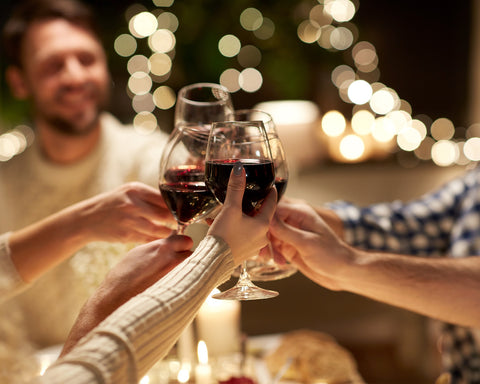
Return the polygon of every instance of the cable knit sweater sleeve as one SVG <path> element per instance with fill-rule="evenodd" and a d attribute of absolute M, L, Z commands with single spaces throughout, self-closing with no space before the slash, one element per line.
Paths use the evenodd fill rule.
<path fill-rule="evenodd" d="M 16 268 L 11 259 L 11 254 L 8 241 L 10 232 L 0 235 L 0 301 L 2 301 L 24 289 L 28 285 L 19 275 Z"/>
<path fill-rule="evenodd" d="M 193 254 L 162 279 L 118 309 L 83 339 L 79 343 L 72 351 L 49 368 L 38 382 L 47 384 L 67 383 L 74 384 L 113 383 L 118 384 L 137 383 L 157 361 L 165 356 L 178 338 L 185 327 L 189 324 L 204 301 L 215 287 L 229 278 L 234 268 L 233 259 L 228 245 L 219 238 L 207 236 L 199 245 Z"/>

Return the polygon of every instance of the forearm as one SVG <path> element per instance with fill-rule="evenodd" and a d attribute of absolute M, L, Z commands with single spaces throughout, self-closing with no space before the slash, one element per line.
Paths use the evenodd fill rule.
<path fill-rule="evenodd" d="M 113 383 L 128 383 L 141 378 L 155 362 L 168 352 L 183 330 L 191 321 L 210 292 L 220 283 L 229 277 L 234 267 L 233 258 L 226 243 L 213 237 L 208 237 L 200 243 L 193 255 L 143 293 L 135 297 L 116 311 L 86 337 L 69 353 L 47 372 L 48 383 L 63 383 L 65 378 L 59 372 L 72 372 L 72 368 L 65 371 L 65 367 L 72 367 L 79 372 L 85 369 L 85 375 L 76 375 L 69 383 L 92 383 L 82 379 L 89 376 L 94 370 L 102 375 L 98 382 Z"/>
<path fill-rule="evenodd" d="M 48 270 L 60 263 L 90 241 L 90 235 L 87 229 L 80 213 L 83 208 L 82 204 L 80 204 L 67 208 L 40 221 L 12 233 L 9 240 L 12 260 L 17 269 L 20 276 L 27 282 L 31 282 Z"/>
<path fill-rule="evenodd" d="M 480 327 L 480 270 L 480 257 L 470 257 L 459 259 L 448 258 L 436 259 L 417 258 L 409 256 L 355 251 L 355 256 L 346 268 L 341 269 L 335 279 L 339 280 L 342 289 L 434 318 L 453 323 L 469 326 Z"/>

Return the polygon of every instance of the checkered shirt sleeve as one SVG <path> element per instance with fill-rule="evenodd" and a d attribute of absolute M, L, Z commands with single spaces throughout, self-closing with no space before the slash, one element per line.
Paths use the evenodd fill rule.
<path fill-rule="evenodd" d="M 336 201 L 326 205 L 335 211 L 343 221 L 346 241 L 355 246 L 367 249 L 426 257 L 463 257 L 480 255 L 480 168 L 477 167 L 464 175 L 445 184 L 438 189 L 422 196 L 418 199 L 406 202 L 398 201 L 374 204 L 366 207 L 359 207 L 346 201 Z M 480 352 L 470 329 L 445 323 L 442 338 L 442 356 L 445 369 L 449 371 L 452 377 L 452 384 L 480 383 Z"/>

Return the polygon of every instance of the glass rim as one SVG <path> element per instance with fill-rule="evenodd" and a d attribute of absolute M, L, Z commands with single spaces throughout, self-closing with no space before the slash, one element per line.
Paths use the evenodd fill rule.
<path fill-rule="evenodd" d="M 181 88 L 178 92 L 178 98 L 187 103 L 194 105 L 213 105 L 220 104 L 226 101 L 230 100 L 230 93 L 226 87 L 222 85 L 217 83 L 202 82 L 200 83 L 195 83 L 187 85 Z M 224 97 L 218 99 L 213 101 L 199 101 L 186 98 L 184 94 L 188 91 L 195 88 L 200 88 L 202 87 L 207 88 L 218 89 L 224 92 Z"/>

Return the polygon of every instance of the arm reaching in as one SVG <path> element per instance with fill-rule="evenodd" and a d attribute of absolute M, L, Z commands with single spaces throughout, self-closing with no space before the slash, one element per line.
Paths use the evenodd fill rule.
<path fill-rule="evenodd" d="M 101 194 L 68 207 L 36 223 L 10 234 L 9 243 L 12 261 L 22 279 L 26 282 L 31 282 L 90 242 L 95 241 L 124 242 L 135 242 L 144 243 L 158 238 L 167 236 L 175 222 L 158 191 L 151 187 L 137 182 L 125 184 L 112 191 Z"/>
<path fill-rule="evenodd" d="M 349 246 L 325 222 L 315 209 L 304 203 L 283 202 L 278 205 L 276 216 L 270 228 L 275 250 L 295 264 L 303 274 L 318 284 L 333 290 L 344 290 L 445 321 L 468 326 L 480 327 L 480 258 L 476 257 L 431 259 L 388 253 L 366 251 Z"/>
<path fill-rule="evenodd" d="M 80 328 L 72 330 L 69 351 L 39 379 L 39 383 L 59 383 L 82 384 L 105 383 L 125 384 L 139 381 L 152 365 L 165 355 L 187 325 L 191 322 L 201 305 L 214 288 L 228 279 L 236 266 L 267 243 L 267 233 L 276 205 L 276 194 L 274 190 L 268 195 L 257 215 L 251 217 L 243 214 L 241 205 L 245 183 L 245 171 L 241 168 L 232 173 L 225 203 L 212 225 L 206 238 L 202 240 L 192 255 L 178 265 L 161 279 L 119 307 L 77 343 L 79 338 L 109 312 L 111 308 L 137 293 L 138 289 L 130 289 L 132 283 L 128 279 L 133 278 L 133 286 L 140 288 L 155 279 L 154 273 L 144 285 L 142 271 L 154 266 L 159 271 L 185 255 L 186 237 L 168 238 L 135 248 L 112 270 L 100 289 L 96 291 L 83 309 L 76 324 Z M 171 256 L 162 255 L 166 250 Z M 109 304 L 112 295 L 114 302 Z M 145 264 L 141 259 L 146 257 Z"/>

